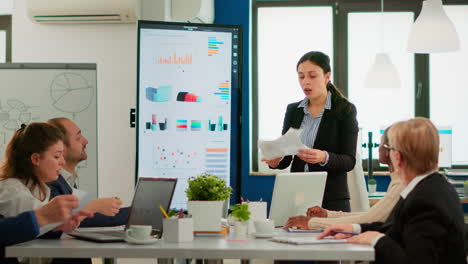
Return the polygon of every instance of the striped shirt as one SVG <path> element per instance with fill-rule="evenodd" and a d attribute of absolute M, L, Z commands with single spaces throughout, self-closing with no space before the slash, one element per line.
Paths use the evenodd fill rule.
<path fill-rule="evenodd" d="M 303 108 L 304 113 L 304 117 L 301 124 L 300 129 L 302 129 L 301 138 L 301 142 L 309 148 L 313 148 L 317 134 L 320 123 L 325 109 L 330 110 L 331 108 L 331 92 L 327 92 L 325 107 L 314 119 L 308 110 L 309 100 L 307 97 L 305 98 L 299 103 L 298 108 Z M 328 152 L 327 155 L 327 159 L 324 163 L 319 165 L 326 165 L 328 161 Z M 308 167 L 306 163 L 305 167 L 305 171 L 308 171 Z"/>

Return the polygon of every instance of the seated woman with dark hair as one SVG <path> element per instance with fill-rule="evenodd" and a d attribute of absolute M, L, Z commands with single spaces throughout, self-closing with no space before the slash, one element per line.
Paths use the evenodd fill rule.
<path fill-rule="evenodd" d="M 47 123 L 36 122 L 29 125 L 24 125 L 15 132 L 6 149 L 5 154 L 5 159 L 0 168 L 0 215 L 7 217 L 12 217 L 26 211 L 33 210 L 45 204 L 49 201 L 51 195 L 51 191 L 47 183 L 57 180 L 61 169 L 65 163 L 63 154 L 64 150 L 63 140 L 64 136 L 60 130 L 54 126 Z M 101 209 L 110 215 L 116 214 L 119 210 L 121 203 L 109 203 L 100 199 L 96 199 L 85 206 L 85 210 L 93 213 L 97 212 Z"/>
<path fill-rule="evenodd" d="M 348 238 L 348 243 L 365 244 L 372 245 L 375 249 L 375 257 L 376 263 L 432 263 L 449 264 L 466 263 L 464 248 L 464 219 L 463 212 L 458 195 L 452 186 L 443 175 L 438 173 L 439 141 L 438 131 L 429 119 L 423 118 L 417 118 L 396 123 L 389 130 L 389 144 L 384 145 L 390 152 L 390 158 L 395 172 L 400 178 L 405 187 L 401 193 L 401 197 L 393 211 L 390 225 L 380 222 L 365 224 L 331 225 L 318 238 L 333 235 L 337 238 Z M 334 233 L 335 230 L 360 233 L 359 235 L 352 236 Z"/>

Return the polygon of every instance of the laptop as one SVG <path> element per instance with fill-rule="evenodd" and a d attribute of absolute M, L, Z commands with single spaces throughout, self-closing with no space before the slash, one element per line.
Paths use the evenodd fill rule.
<path fill-rule="evenodd" d="M 153 229 L 152 236 L 159 238 L 162 236 L 162 224 L 163 216 L 159 207 L 161 204 L 165 210 L 169 210 L 177 181 L 177 178 L 143 178 L 143 177 L 138 180 L 129 214 L 129 218 L 124 230 L 115 230 L 115 227 L 109 228 L 114 231 L 98 231 L 94 232 L 86 231 L 75 231 L 68 234 L 79 239 L 87 240 L 97 242 L 117 242 L 124 241 L 125 235 L 125 230 L 131 225 L 152 225 Z M 108 229 L 103 227 L 101 230 Z"/>
<path fill-rule="evenodd" d="M 296 173 L 281 173 L 276 175 L 269 215 L 269 219 L 273 219 L 276 226 L 283 226 L 291 216 L 305 215 L 309 207 L 316 206 L 321 206 L 323 198 L 327 175 L 327 172 L 298 172 Z"/>

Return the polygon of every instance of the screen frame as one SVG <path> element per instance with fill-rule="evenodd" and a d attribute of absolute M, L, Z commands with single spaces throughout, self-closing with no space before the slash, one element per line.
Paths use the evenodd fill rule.
<path fill-rule="evenodd" d="M 241 145 L 241 123 L 242 117 L 241 108 L 242 104 L 241 100 L 242 96 L 242 72 L 243 64 L 242 60 L 243 56 L 243 40 L 242 36 L 243 32 L 242 27 L 238 25 L 204 24 L 196 23 L 167 22 L 159 21 L 137 20 L 137 69 L 136 88 L 137 92 L 136 101 L 135 119 L 136 133 L 136 140 L 135 179 L 135 185 L 139 178 L 145 176 L 139 176 L 139 160 L 140 156 L 139 149 L 139 136 L 141 123 L 139 125 L 140 115 L 140 53 L 140 45 L 141 30 L 151 28 L 177 29 L 183 27 L 192 28 L 202 28 L 208 31 L 212 29 L 215 33 L 222 30 L 228 32 L 238 30 L 238 39 L 237 43 L 238 47 L 237 56 L 237 73 L 231 73 L 232 82 L 231 83 L 231 113 L 230 158 L 230 185 L 233 189 L 230 201 L 233 204 L 240 200 L 241 190 L 241 159 L 240 155 Z"/>

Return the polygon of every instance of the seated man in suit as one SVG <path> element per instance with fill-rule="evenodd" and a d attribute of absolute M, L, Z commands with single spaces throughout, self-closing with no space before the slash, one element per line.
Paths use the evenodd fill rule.
<path fill-rule="evenodd" d="M 57 127 L 64 135 L 64 155 L 65 163 L 57 180 L 49 183 L 52 198 L 58 195 L 68 194 L 72 194 L 72 188 L 76 188 L 76 180 L 78 176 L 76 169 L 79 163 L 87 158 L 86 148 L 88 141 L 82 133 L 81 129 L 71 120 L 63 117 L 50 119 L 46 122 Z M 92 207 L 96 213 L 93 218 L 84 219 L 79 227 L 99 227 L 124 225 L 127 223 L 129 215 L 129 208 L 121 208 L 121 201 L 115 197 L 110 198 L 102 198 L 92 201 Z M 115 208 L 120 208 L 117 213 Z"/>
<path fill-rule="evenodd" d="M 401 197 L 393 211 L 391 225 L 385 225 L 380 222 L 365 224 L 333 225 L 328 227 L 318 238 L 333 235 L 337 238 L 348 238 L 349 243 L 365 244 L 372 245 L 375 249 L 375 257 L 376 263 L 449 263 L 453 264 L 466 263 L 464 248 L 464 219 L 463 212 L 458 195 L 450 183 L 448 183 L 444 176 L 438 173 L 439 139 L 437 130 L 430 120 L 423 118 L 416 118 L 406 121 L 402 121 L 392 125 L 389 131 L 389 144 L 384 145 L 390 152 L 390 158 L 395 172 L 400 178 L 405 187 L 401 193 Z M 337 234 L 335 230 L 360 233 L 359 235 L 353 236 Z"/>
<path fill-rule="evenodd" d="M 45 205 L 32 211 L 29 211 L 22 213 L 15 217 L 4 218 L 0 215 L 0 263 L 15 263 L 17 259 L 4 259 L 4 247 L 34 239 L 39 235 L 40 227 L 53 223 L 68 221 L 55 229 L 56 230 L 61 230 L 66 232 L 70 232 L 78 226 L 82 217 L 92 217 L 92 214 L 85 211 L 81 211 L 76 215 L 72 217 L 72 209 L 77 208 L 78 206 L 78 200 L 76 196 L 72 195 L 63 195 L 53 199 Z"/>

